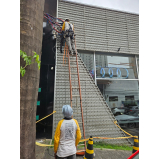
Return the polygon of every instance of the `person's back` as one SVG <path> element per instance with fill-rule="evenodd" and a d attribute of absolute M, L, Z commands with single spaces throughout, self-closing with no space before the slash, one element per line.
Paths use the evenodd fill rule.
<path fill-rule="evenodd" d="M 66 21 L 64 22 L 65 24 L 64 23 L 65 28 L 64 26 L 64 31 L 71 30 L 69 29 L 73 30 L 73 25 L 70 23 Z"/>
<path fill-rule="evenodd" d="M 69 157 L 71 159 L 76 157 L 76 147 L 78 144 L 81 137 L 81 134 L 79 126 L 77 120 L 71 118 L 71 115 L 73 114 L 73 110 L 72 109 L 69 105 L 65 105 L 62 110 L 64 114 L 65 119 L 60 120 L 57 126 L 54 138 L 54 151 L 58 157 L 56 158 L 67 158 Z M 76 136 L 77 134 L 77 138 L 75 138 Z M 71 111 L 72 113 L 70 113 Z"/>
<path fill-rule="evenodd" d="M 69 53 L 72 54 L 72 48 L 73 50 L 73 54 L 76 54 L 76 51 L 74 37 L 74 29 L 73 25 L 69 22 L 69 19 L 66 19 L 64 23 L 63 22 L 62 31 L 64 31 L 65 38 L 66 40 L 66 44 L 67 44 L 69 49 Z"/>

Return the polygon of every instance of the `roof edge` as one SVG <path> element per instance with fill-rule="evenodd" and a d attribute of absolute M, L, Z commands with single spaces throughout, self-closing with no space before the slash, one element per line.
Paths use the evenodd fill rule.
<path fill-rule="evenodd" d="M 118 10 L 104 7 L 96 6 L 83 3 L 70 1 L 68 0 L 59 0 L 57 1 L 61 1 L 69 3 L 77 4 L 81 5 L 86 6 L 97 8 L 109 10 L 121 12 L 131 14 L 138 15 L 139 17 L 139 14 L 137 13 L 126 11 Z"/>

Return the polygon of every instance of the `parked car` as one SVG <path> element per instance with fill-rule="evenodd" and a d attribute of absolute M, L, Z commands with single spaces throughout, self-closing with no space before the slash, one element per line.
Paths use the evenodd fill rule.
<path fill-rule="evenodd" d="M 133 106 L 129 107 L 119 107 L 112 109 L 112 111 L 114 115 L 115 116 L 123 114 L 127 114 L 131 111 L 139 110 L 139 107 L 137 106 Z"/>
<path fill-rule="evenodd" d="M 120 107 L 112 109 L 112 111 L 114 115 L 115 116 L 120 115 L 124 113 L 125 113 L 126 107 Z"/>
<path fill-rule="evenodd" d="M 127 108 L 124 113 L 125 114 L 127 114 L 132 111 L 138 111 L 139 110 L 139 106 L 130 106 L 132 107 L 127 107 Z"/>
<path fill-rule="evenodd" d="M 129 114 L 125 114 L 116 116 L 115 117 L 117 121 L 121 127 L 130 128 L 138 127 L 139 125 L 139 110 L 134 110 L 136 111 L 131 111 L 127 113 Z"/>

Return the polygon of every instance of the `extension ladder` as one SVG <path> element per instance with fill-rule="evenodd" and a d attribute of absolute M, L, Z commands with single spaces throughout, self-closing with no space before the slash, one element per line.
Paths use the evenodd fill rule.
<path fill-rule="evenodd" d="M 73 115 L 77 115 L 75 117 L 81 116 L 81 120 L 83 121 L 78 121 L 79 126 L 82 126 L 83 130 L 83 137 L 85 140 L 85 134 L 84 121 L 83 116 L 82 99 L 81 90 L 80 81 L 79 72 L 78 61 L 77 52 L 76 50 L 76 54 L 72 55 L 69 54 L 68 46 L 66 45 L 66 41 L 65 43 L 64 52 L 63 61 L 64 63 L 64 56 L 68 57 L 69 74 L 70 90 L 70 105 L 73 109 L 74 107 L 74 111 Z M 85 154 L 86 146 L 86 142 L 82 142 L 84 143 L 78 145 L 77 148 L 77 155 L 83 155 Z M 80 149 L 81 146 L 84 146 L 84 149 Z M 75 42 L 75 49 L 76 47 L 76 40 Z"/>

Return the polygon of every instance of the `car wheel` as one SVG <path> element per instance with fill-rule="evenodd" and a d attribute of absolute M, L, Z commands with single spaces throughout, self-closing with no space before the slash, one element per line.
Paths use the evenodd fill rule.
<path fill-rule="evenodd" d="M 128 126 L 128 128 L 135 128 L 135 124 L 133 123 L 129 123 Z"/>

